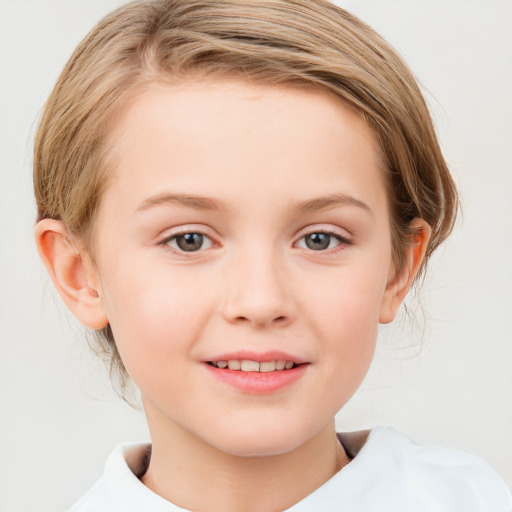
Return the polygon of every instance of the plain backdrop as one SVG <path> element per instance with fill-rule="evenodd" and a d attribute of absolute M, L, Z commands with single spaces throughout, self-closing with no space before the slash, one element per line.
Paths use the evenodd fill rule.
<path fill-rule="evenodd" d="M 351 430 L 392 423 L 416 441 L 460 448 L 485 458 L 512 484 L 512 24 L 512 3 L 508 0 L 350 0 L 338 2 L 371 24 L 399 50 L 422 82 L 437 125 L 442 145 L 461 191 L 464 214 L 449 242 L 436 254 L 417 300 L 410 303 L 414 321 L 401 318 L 395 325 L 382 330 L 375 361 L 362 387 L 337 417 L 338 430 Z M 0 462 L 0 511 L 5 512 L 52 512 L 64 510 L 98 478 L 108 454 L 118 443 L 148 438 L 143 413 L 129 407 L 113 393 L 105 368 L 89 351 L 82 329 L 73 321 L 54 292 L 37 257 L 32 234 L 35 212 L 31 186 L 32 139 L 39 113 L 59 73 L 77 43 L 103 15 L 123 2 L 116 0 L 5 0 L 0 1 Z"/>

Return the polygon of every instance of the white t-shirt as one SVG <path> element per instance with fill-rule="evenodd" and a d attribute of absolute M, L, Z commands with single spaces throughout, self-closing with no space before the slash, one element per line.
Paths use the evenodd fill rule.
<path fill-rule="evenodd" d="M 512 496 L 507 486 L 490 465 L 475 456 L 456 450 L 430 446 L 416 446 L 407 437 L 390 427 L 377 427 L 371 430 L 365 442 L 358 441 L 358 436 L 339 434 L 340 440 L 350 455 L 354 457 L 345 467 L 310 495 L 287 510 L 291 512 L 512 512 Z M 108 459 L 103 476 L 68 512 L 183 512 L 184 510 L 154 493 L 137 478 L 144 473 L 148 463 L 149 444 L 127 444 L 117 448 Z"/>

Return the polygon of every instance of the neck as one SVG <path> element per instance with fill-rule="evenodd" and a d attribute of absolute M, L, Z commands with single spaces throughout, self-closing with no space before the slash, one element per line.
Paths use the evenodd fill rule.
<path fill-rule="evenodd" d="M 195 511 L 214 512 L 218 511 L 229 512 L 263 512 L 283 510 L 302 500 L 338 472 L 349 460 L 336 436 L 333 421 L 312 438 L 290 452 L 278 455 L 251 457 L 243 457 L 225 453 L 205 443 L 196 437 L 174 425 L 171 433 L 167 427 L 164 433 L 149 421 L 153 444 L 150 465 L 142 480 L 145 485 L 162 497 L 183 508 Z"/>

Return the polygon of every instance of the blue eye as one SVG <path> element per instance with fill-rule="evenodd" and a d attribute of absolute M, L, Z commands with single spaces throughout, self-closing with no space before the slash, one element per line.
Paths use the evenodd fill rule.
<path fill-rule="evenodd" d="M 173 249 L 178 252 L 196 252 L 207 249 L 213 246 L 212 240 L 205 234 L 194 232 L 189 232 L 171 236 L 164 243 Z"/>
<path fill-rule="evenodd" d="M 338 235 L 332 233 L 320 232 L 315 232 L 306 235 L 299 240 L 299 247 L 310 249 L 316 251 L 322 251 L 327 249 L 331 249 L 340 245 L 343 243 L 347 243 L 349 242 Z"/>

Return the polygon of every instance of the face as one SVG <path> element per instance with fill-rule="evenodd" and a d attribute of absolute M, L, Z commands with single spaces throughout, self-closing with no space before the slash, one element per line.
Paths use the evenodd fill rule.
<path fill-rule="evenodd" d="M 278 454 L 292 450 L 323 430 L 360 385 L 373 355 L 379 317 L 386 304 L 392 267 L 388 207 L 378 148 L 372 132 L 356 112 L 323 92 L 225 81 L 175 86 L 155 85 L 139 95 L 124 112 L 110 139 L 116 164 L 101 202 L 95 229 L 95 278 L 98 292 L 126 368 L 140 390 L 151 429 L 176 429 L 227 453 L 246 455 Z"/>

